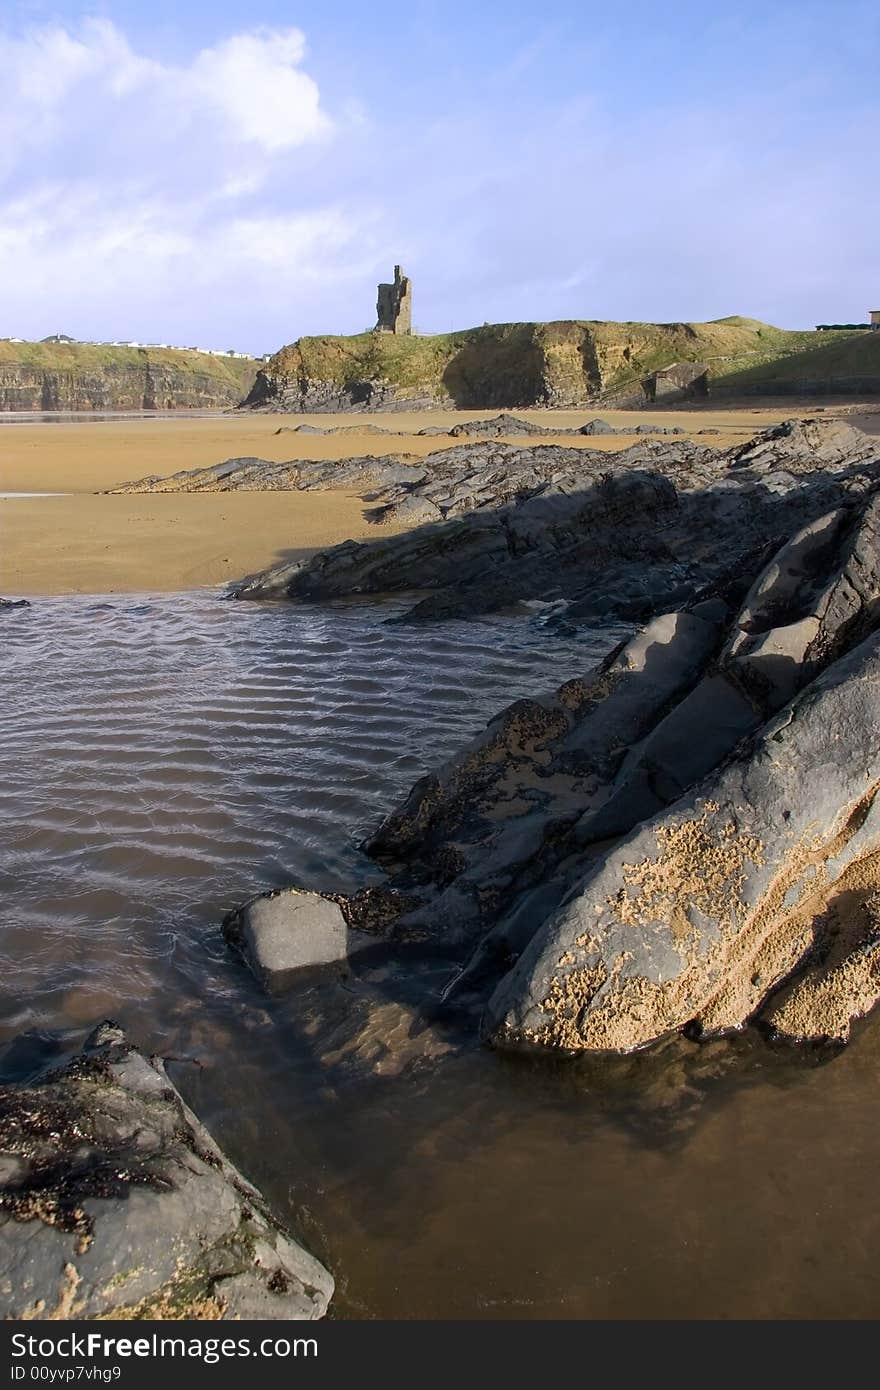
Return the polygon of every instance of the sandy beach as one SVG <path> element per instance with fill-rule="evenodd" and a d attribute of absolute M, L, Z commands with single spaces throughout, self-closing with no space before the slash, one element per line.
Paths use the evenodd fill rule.
<path fill-rule="evenodd" d="M 41 423 L 0 422 L 0 493 L 55 493 L 59 496 L 0 497 L 0 594 L 13 595 L 170 591 L 214 585 L 249 574 L 295 554 L 303 556 L 348 538 L 375 537 L 356 492 L 103 496 L 101 490 L 149 475 L 162 476 L 248 454 L 276 461 L 294 458 L 327 459 L 395 453 L 423 456 L 447 443 L 443 438 L 418 436 L 417 430 L 486 417 L 487 411 L 449 411 L 332 416 L 230 415 Z M 598 414 L 617 429 L 650 423 L 684 428 L 689 434 L 717 429 L 706 441 L 724 447 L 802 409 L 792 403 L 777 408 L 640 412 L 523 410 L 517 414 L 546 426 L 575 427 Z M 612 451 L 625 448 L 636 436 L 591 437 L 589 446 Z M 346 432 L 332 436 L 292 433 L 302 423 L 327 428 L 342 426 Z M 557 442 L 577 448 L 584 442 L 567 436 Z M 399 433 L 371 433 L 376 427 Z"/>

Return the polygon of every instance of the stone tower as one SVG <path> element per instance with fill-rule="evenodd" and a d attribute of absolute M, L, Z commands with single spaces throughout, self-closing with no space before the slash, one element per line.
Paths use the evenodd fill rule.
<path fill-rule="evenodd" d="M 394 280 L 392 284 L 380 283 L 378 287 L 376 330 L 398 334 L 411 334 L 411 324 L 412 287 L 409 278 L 402 274 L 400 265 L 395 265 L 394 270 Z"/>

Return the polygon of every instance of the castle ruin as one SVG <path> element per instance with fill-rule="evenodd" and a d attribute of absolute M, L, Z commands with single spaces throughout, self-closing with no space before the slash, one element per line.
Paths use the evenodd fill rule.
<path fill-rule="evenodd" d="M 380 283 L 378 287 L 376 331 L 398 334 L 411 334 L 411 324 L 412 287 L 409 278 L 403 275 L 400 266 L 396 265 L 394 269 L 394 283 Z"/>

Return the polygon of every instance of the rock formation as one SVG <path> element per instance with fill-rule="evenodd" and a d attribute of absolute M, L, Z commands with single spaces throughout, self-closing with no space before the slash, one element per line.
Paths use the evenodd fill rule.
<path fill-rule="evenodd" d="M 337 461 L 293 460 L 277 463 L 254 457 L 233 458 L 216 465 L 182 471 L 167 477 L 148 477 L 107 490 L 111 494 L 249 491 L 316 490 L 338 488 L 372 487 L 411 483 L 421 476 L 417 456 L 397 453 L 382 456 L 359 456 Z"/>
<path fill-rule="evenodd" d="M 365 466 L 373 481 L 368 499 L 373 519 L 418 528 L 374 542 L 346 542 L 307 560 L 284 563 L 233 588 L 239 598 L 283 597 L 310 600 L 341 597 L 351 593 L 428 592 L 409 614 L 415 619 L 470 616 L 537 599 L 566 605 L 568 622 L 621 618 L 639 621 L 753 573 L 764 549 L 814 517 L 863 496 L 880 478 L 880 444 L 846 424 L 791 421 L 762 433 L 748 445 L 725 453 L 685 439 L 640 442 L 616 454 L 561 445 L 522 446 L 481 440 L 448 448 L 384 478 L 382 459 Z M 298 475 L 325 487 L 334 465 L 302 465 Z"/>
<path fill-rule="evenodd" d="M 73 343 L 0 343 L 0 411 L 124 411 L 231 408 L 239 404 L 251 389 L 257 372 L 257 362 L 185 350 L 110 347 Z"/>
<path fill-rule="evenodd" d="M 355 953 L 378 944 L 376 934 L 348 926 L 348 916 L 339 903 L 315 893 L 291 889 L 261 894 L 228 915 L 224 922 L 224 935 L 229 945 L 242 957 L 270 993 L 280 992 L 300 978 L 303 970 L 347 962 Z"/>
<path fill-rule="evenodd" d="M 764 1016 L 775 1030 L 800 1039 L 848 1038 L 852 1019 L 863 1015 L 880 997 L 878 890 L 880 755 L 880 638 L 875 634 L 817 679 L 724 769 L 711 775 L 671 808 L 639 826 L 572 886 L 490 1000 L 486 1027 L 504 1045 L 521 1042 L 590 1050 L 633 1050 L 688 1024 L 704 1038 L 738 1028 L 767 1006 Z M 773 993 L 789 980 L 787 993 L 778 1001 Z"/>
<path fill-rule="evenodd" d="M 445 767 L 420 781 L 364 846 L 387 874 L 381 932 L 390 950 L 417 942 L 456 957 L 458 969 L 438 1004 L 481 1016 L 484 1033 L 496 1046 L 631 1052 L 684 1028 L 701 1037 L 721 1035 L 755 1021 L 785 1039 L 840 1042 L 880 996 L 880 471 L 877 441 L 833 423 L 789 422 L 724 455 L 690 446 L 660 472 L 634 468 L 569 487 L 534 481 L 524 501 L 509 495 L 523 481 L 522 458 L 470 476 L 471 512 L 384 542 L 381 547 L 343 546 L 254 590 L 303 596 L 404 589 L 419 577 L 472 612 L 522 594 L 568 593 L 589 621 L 622 611 L 613 586 L 641 576 L 643 605 L 658 615 L 594 670 L 539 699 L 518 700 Z M 540 473 L 541 446 L 524 451 Z M 478 495 L 480 483 L 496 495 L 494 508 Z M 506 446 L 466 445 L 484 453 Z"/>
<path fill-rule="evenodd" d="M 0 1138 L 2 1255 L 0 1259 L 0 1315 L 13 1319 L 171 1318 L 176 1319 L 315 1319 L 324 1315 L 334 1288 L 331 1275 L 274 1220 L 259 1192 L 233 1167 L 182 1100 L 159 1061 L 138 1054 L 115 1025 L 103 1023 L 69 1065 L 30 1084 L 0 1088 Z"/>
<path fill-rule="evenodd" d="M 784 331 L 754 320 L 734 317 L 707 323 L 662 324 L 567 321 L 486 325 L 458 332 L 425 336 L 396 332 L 370 332 L 348 337 L 305 337 L 281 348 L 260 371 L 243 408 L 271 411 L 395 410 L 436 406 L 509 410 L 534 406 L 580 407 L 600 400 L 636 408 L 669 391 L 730 395 L 790 390 L 807 375 L 810 392 L 880 392 L 880 336 L 858 332 L 823 334 Z"/>
<path fill-rule="evenodd" d="M 388 494 L 388 512 L 420 485 L 429 488 L 428 475 L 442 487 L 444 479 L 462 476 L 472 462 L 479 466 L 483 456 L 472 450 L 453 452 L 451 447 L 424 460 L 416 454 L 394 452 L 384 455 L 356 456 L 339 460 L 293 460 L 275 462 L 253 456 L 230 458 L 220 463 L 163 476 L 152 475 L 108 489 L 109 494 L 227 491 L 319 490 L 365 485 L 381 489 L 384 498 L 387 489 L 399 488 L 397 495 Z M 619 430 L 596 418 L 575 429 L 549 428 L 502 414 L 490 420 L 466 422 L 448 429 L 429 427 L 419 430 L 417 436 L 441 436 L 450 440 L 513 437 L 660 436 L 681 436 L 681 428 L 642 424 Z M 279 429 L 275 434 L 330 435 L 359 434 L 393 436 L 403 433 L 373 426 L 359 427 L 338 426 L 327 429 L 309 424 Z M 649 451 L 616 456 L 630 465 L 635 459 L 650 461 Z M 486 458 L 528 458 L 515 451 L 508 454 L 486 454 Z M 565 466 L 565 457 L 557 452 L 551 459 Z M 598 453 L 592 459 L 597 464 L 609 457 Z M 571 453 L 569 462 L 577 464 L 581 456 Z M 541 457 L 544 462 L 551 460 L 550 454 Z"/>

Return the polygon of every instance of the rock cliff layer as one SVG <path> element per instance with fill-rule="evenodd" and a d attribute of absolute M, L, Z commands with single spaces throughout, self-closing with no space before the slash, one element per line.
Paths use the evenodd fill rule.
<path fill-rule="evenodd" d="M 251 388 L 257 371 L 255 361 L 215 356 L 194 351 L 105 347 L 87 344 L 57 344 L 0 342 L 0 411 L 58 411 L 153 410 L 230 408 L 238 405 Z"/>
<path fill-rule="evenodd" d="M 701 393 L 737 373 L 748 373 L 750 391 L 768 366 L 792 360 L 817 345 L 816 333 L 784 331 L 754 320 L 735 317 L 702 324 L 663 324 L 569 321 L 491 325 L 450 334 L 411 337 L 369 333 L 348 337 L 309 337 L 282 348 L 260 372 L 243 406 L 249 409 L 297 411 L 390 410 L 438 405 L 488 409 L 536 406 L 574 407 L 600 399 L 637 405 L 655 397 L 657 373 L 678 364 L 701 364 L 705 372 L 684 371 L 683 378 L 699 380 Z M 844 369 L 849 379 L 871 333 L 822 334 L 822 351 L 833 351 L 839 340 L 855 340 Z M 880 366 L 866 364 L 861 374 L 875 373 L 880 390 Z M 676 392 L 663 389 L 663 398 L 672 399 Z M 685 384 L 680 393 L 687 396 L 692 388 Z M 822 371 L 814 360 L 809 372 Z"/>

